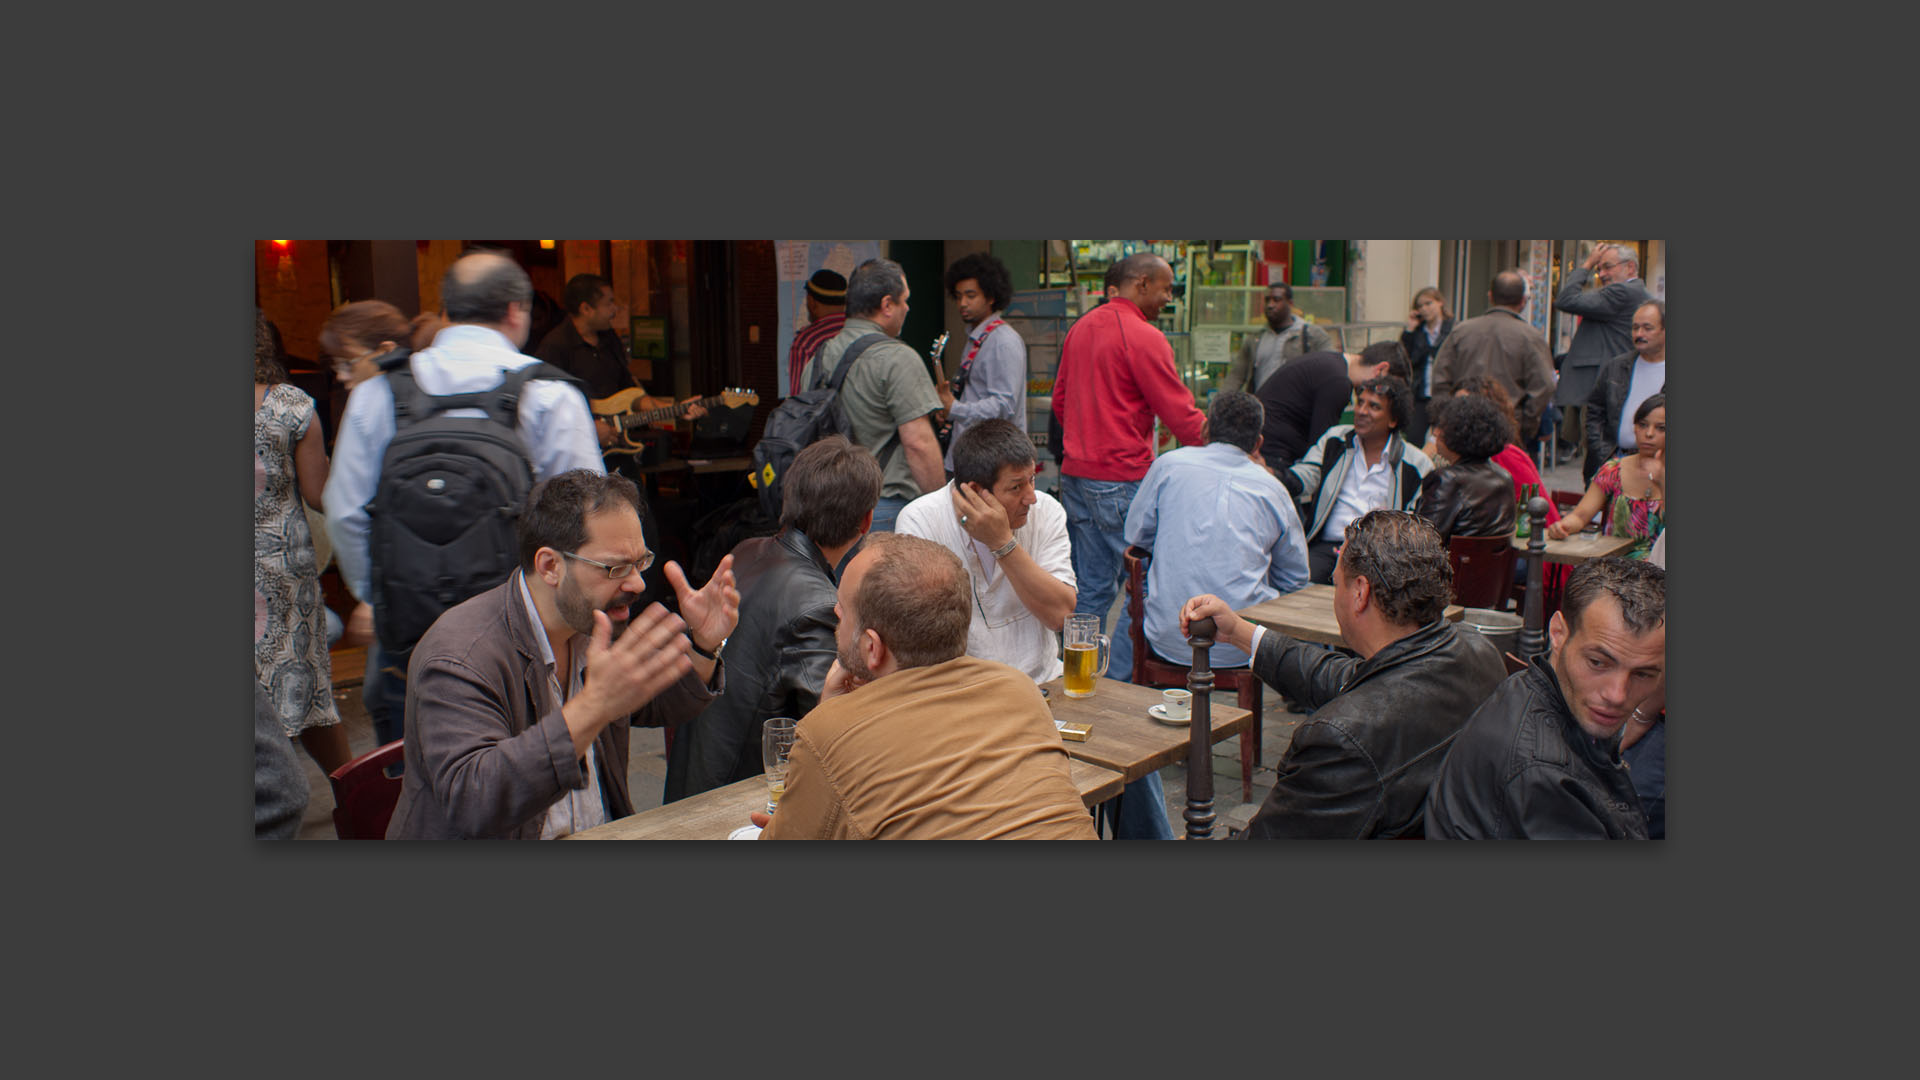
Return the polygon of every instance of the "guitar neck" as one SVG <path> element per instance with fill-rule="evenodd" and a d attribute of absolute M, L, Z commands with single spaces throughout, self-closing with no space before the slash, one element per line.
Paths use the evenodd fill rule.
<path fill-rule="evenodd" d="M 617 417 L 617 425 L 623 432 L 628 428 L 639 427 L 663 420 L 681 418 L 694 404 L 707 409 L 722 402 L 722 395 L 715 395 L 692 401 L 641 412 L 630 412 Z"/>

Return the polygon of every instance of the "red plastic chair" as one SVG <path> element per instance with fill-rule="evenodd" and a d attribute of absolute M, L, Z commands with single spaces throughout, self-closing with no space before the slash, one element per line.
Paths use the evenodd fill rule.
<path fill-rule="evenodd" d="M 1518 555 L 1512 544 L 1512 534 L 1478 537 L 1454 536 L 1449 539 L 1448 555 L 1452 570 L 1455 602 L 1468 607 L 1505 611 L 1512 593 L 1515 561 Z"/>
<path fill-rule="evenodd" d="M 1134 666 L 1128 680 L 1137 685 L 1159 688 L 1183 688 L 1187 685 L 1191 667 L 1166 663 L 1155 657 L 1144 633 L 1144 584 L 1145 568 L 1151 554 L 1130 545 L 1123 554 L 1131 613 L 1129 630 L 1133 646 Z M 1238 692 L 1238 705 L 1252 712 L 1252 727 L 1240 737 L 1244 802 L 1251 802 L 1251 779 L 1254 766 L 1260 758 L 1263 685 L 1250 668 L 1214 669 L 1215 688 Z"/>
<path fill-rule="evenodd" d="M 341 839 L 383 839 L 402 787 L 402 779 L 386 777 L 384 769 L 401 762 L 404 740 L 396 740 L 361 755 L 337 769 L 328 776 L 335 800 L 333 816 L 337 836 Z"/>

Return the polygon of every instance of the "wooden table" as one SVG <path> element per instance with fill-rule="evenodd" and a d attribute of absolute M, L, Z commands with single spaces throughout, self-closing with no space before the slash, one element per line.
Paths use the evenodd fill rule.
<path fill-rule="evenodd" d="M 1173 763 L 1185 762 L 1190 742 L 1189 726 L 1161 723 L 1147 715 L 1148 707 L 1164 700 L 1162 690 L 1101 678 L 1092 697 L 1075 699 L 1066 697 L 1061 679 L 1045 684 L 1056 720 L 1090 725 L 1092 730 L 1087 742 L 1063 742 L 1066 749 L 1076 760 L 1113 771 L 1128 784 Z M 1251 711 L 1214 702 L 1211 707 L 1211 741 L 1217 743 L 1251 729 Z"/>
<path fill-rule="evenodd" d="M 1237 612 L 1241 618 L 1268 628 L 1281 631 L 1298 640 L 1334 646 L 1345 646 L 1333 609 L 1334 586 L 1310 584 L 1294 592 L 1284 594 Z M 1443 616 L 1450 621 L 1459 621 L 1464 615 L 1464 606 L 1448 605 Z"/>
<path fill-rule="evenodd" d="M 696 475 L 727 472 L 747 472 L 753 469 L 753 460 L 749 455 L 707 459 L 689 459 L 685 462 Z"/>
<path fill-rule="evenodd" d="M 572 835 L 568 839 L 591 840 L 724 840 L 735 830 L 750 823 L 750 812 L 764 812 L 767 790 L 765 781 L 757 776 L 657 807 Z M 1070 761 L 1070 773 L 1087 807 L 1091 808 L 1119 794 L 1126 782 L 1121 773 L 1080 760 Z"/>
<path fill-rule="evenodd" d="M 1561 540 L 1545 539 L 1544 560 L 1550 563 L 1577 564 L 1590 560 L 1623 553 L 1638 542 L 1637 538 L 1601 534 L 1592 536 L 1578 535 Z M 1512 541 L 1521 559 L 1525 559 L 1530 539 L 1517 537 Z"/>

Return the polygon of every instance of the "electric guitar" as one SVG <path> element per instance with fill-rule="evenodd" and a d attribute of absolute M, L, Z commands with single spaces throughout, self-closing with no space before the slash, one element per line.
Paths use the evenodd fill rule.
<path fill-rule="evenodd" d="M 930 346 L 928 353 L 934 377 L 937 381 L 948 382 L 942 358 L 950 333 L 943 330 Z M 943 407 L 929 416 L 940 446 L 944 452 L 952 437 L 952 423 L 947 411 Z M 949 387 L 956 395 L 963 389 L 958 378 L 949 383 Z"/>
<path fill-rule="evenodd" d="M 591 400 L 591 411 L 596 419 L 604 420 L 615 429 L 614 443 L 604 449 L 605 453 L 633 454 L 645 451 L 645 444 L 636 440 L 636 435 L 642 430 L 666 420 L 662 427 L 671 428 L 671 421 L 681 418 L 695 405 L 708 409 L 720 404 L 730 408 L 758 404 L 757 392 L 731 387 L 716 395 L 676 404 L 669 398 L 648 396 L 638 387 L 623 390 L 609 397 Z"/>

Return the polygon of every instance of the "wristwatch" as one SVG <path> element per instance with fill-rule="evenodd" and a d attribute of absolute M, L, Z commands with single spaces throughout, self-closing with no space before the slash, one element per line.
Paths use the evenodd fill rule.
<path fill-rule="evenodd" d="M 1008 542 L 1000 548 L 992 550 L 991 554 L 997 560 L 1002 559 L 1013 551 L 1017 545 L 1017 539 L 1011 537 Z"/>
<path fill-rule="evenodd" d="M 692 651 L 705 658 L 712 660 L 717 660 L 718 654 L 723 651 L 730 637 L 724 637 L 712 652 L 705 651 L 689 634 L 688 640 Z"/>

